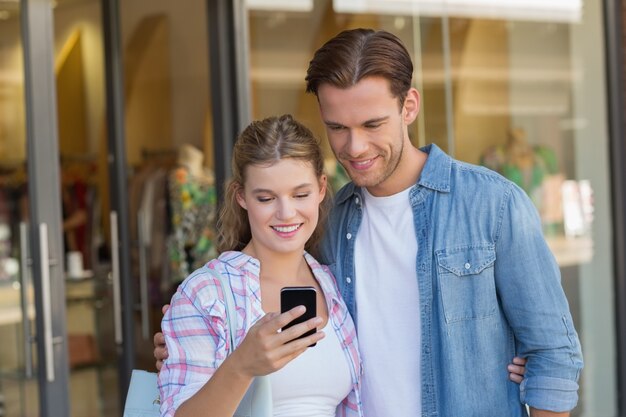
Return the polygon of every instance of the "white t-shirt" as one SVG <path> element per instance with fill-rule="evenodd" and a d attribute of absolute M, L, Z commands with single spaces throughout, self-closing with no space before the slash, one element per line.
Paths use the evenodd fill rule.
<path fill-rule="evenodd" d="M 421 416 L 421 329 L 419 291 L 416 270 L 417 242 L 412 211 L 409 200 L 410 188 L 397 194 L 386 197 L 374 197 L 363 188 L 363 219 L 357 234 L 355 245 L 355 256 L 357 331 L 364 370 L 362 389 L 363 406 L 365 417 L 407 416 Z"/>
<path fill-rule="evenodd" d="M 352 384 L 350 366 L 345 353 L 342 348 L 338 337 L 329 320 L 324 329 L 325 337 L 314 346 L 309 348 L 302 354 L 275 373 L 270 374 L 273 402 L 273 417 L 334 417 L 336 413 L 336 408 L 352 390 Z"/>

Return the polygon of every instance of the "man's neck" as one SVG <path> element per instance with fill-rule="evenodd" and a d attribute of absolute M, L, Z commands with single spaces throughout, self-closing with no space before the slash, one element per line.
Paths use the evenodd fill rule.
<path fill-rule="evenodd" d="M 403 191 L 412 186 L 417 182 L 426 163 L 428 155 L 412 145 L 406 147 L 401 160 L 392 174 L 387 179 L 377 186 L 367 188 L 368 192 L 374 196 L 380 197 L 393 195 Z"/>

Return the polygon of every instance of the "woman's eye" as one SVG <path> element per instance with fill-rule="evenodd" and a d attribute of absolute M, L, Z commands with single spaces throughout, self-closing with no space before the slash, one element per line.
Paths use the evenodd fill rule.
<path fill-rule="evenodd" d="M 304 194 L 298 194 L 294 196 L 299 199 L 300 199 L 308 197 L 311 194 L 307 193 L 302 193 Z"/>
<path fill-rule="evenodd" d="M 270 197 L 257 197 L 257 200 L 262 203 L 268 202 L 272 200 L 272 198 Z"/>

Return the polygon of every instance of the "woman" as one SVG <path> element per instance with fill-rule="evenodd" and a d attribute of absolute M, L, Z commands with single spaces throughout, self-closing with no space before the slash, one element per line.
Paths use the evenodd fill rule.
<path fill-rule="evenodd" d="M 274 416 L 308 416 L 361 415 L 359 392 L 361 369 L 354 325 L 328 268 L 319 264 L 310 253 L 314 253 L 321 236 L 324 217 L 330 206 L 326 177 L 323 173 L 323 156 L 317 141 L 308 129 L 287 115 L 254 122 L 245 129 L 236 142 L 233 154 L 233 177 L 228 186 L 218 225 L 218 249 L 221 255 L 193 273 L 180 285 L 162 322 L 169 355 L 159 375 L 163 416 L 202 416 L 209 410 L 212 416 L 232 416 L 254 377 L 270 374 Z M 301 306 L 278 315 L 280 289 L 288 286 L 313 286 L 317 291 L 317 317 L 282 332 L 277 331 L 304 312 Z M 232 287 L 238 314 L 238 327 L 245 330 L 235 338 L 237 346 L 227 357 L 226 334 L 223 299 L 219 283 L 209 274 L 208 269 L 227 276 Z M 295 338 L 316 327 L 319 331 L 300 339 Z"/>

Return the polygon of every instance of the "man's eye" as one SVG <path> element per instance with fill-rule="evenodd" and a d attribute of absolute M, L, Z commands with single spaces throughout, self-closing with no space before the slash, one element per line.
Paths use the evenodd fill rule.
<path fill-rule="evenodd" d="M 380 127 L 382 125 L 378 124 L 369 124 L 365 126 L 368 129 L 375 129 Z"/>
<path fill-rule="evenodd" d="M 344 129 L 344 127 L 342 126 L 335 125 L 331 125 L 329 126 L 328 126 L 330 130 L 334 131 L 338 131 Z"/>

